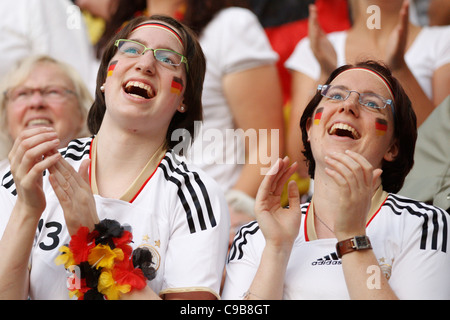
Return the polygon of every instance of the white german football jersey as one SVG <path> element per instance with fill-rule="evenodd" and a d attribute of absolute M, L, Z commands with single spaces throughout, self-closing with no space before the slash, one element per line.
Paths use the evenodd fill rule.
<path fill-rule="evenodd" d="M 222 192 L 215 182 L 202 172 L 186 164 L 170 150 L 161 156 L 162 159 L 154 172 L 143 171 L 121 200 L 105 198 L 98 195 L 94 195 L 100 220 L 107 218 L 117 220 L 123 225 L 131 226 L 133 235 L 132 248 L 147 247 L 152 252 L 156 278 L 149 282 L 150 287 L 158 294 L 195 291 L 206 291 L 218 296 L 226 258 L 229 233 L 229 218 L 227 205 Z M 67 280 L 68 272 L 60 265 L 55 265 L 54 260 L 60 253 L 57 249 L 69 242 L 70 238 L 66 228 L 63 212 L 58 200 L 45 174 L 44 189 L 46 193 L 47 206 L 40 220 L 30 261 L 30 298 L 35 299 L 68 299 Z M 72 141 L 62 153 L 65 158 L 77 171 L 83 159 L 91 158 L 91 186 L 95 184 L 95 175 L 92 170 L 95 166 L 94 138 L 86 138 Z M 6 174 L 3 178 L 2 185 L 15 195 L 14 185 L 11 175 Z"/>
<path fill-rule="evenodd" d="M 370 289 L 377 290 L 380 276 L 385 276 L 394 292 L 402 299 L 450 299 L 450 247 L 448 228 L 449 213 L 441 209 L 407 198 L 384 192 L 380 188 L 373 198 L 366 230 L 381 268 L 367 268 L 367 285 Z M 293 247 L 286 273 L 284 285 L 284 299 L 348 299 L 349 296 L 344 277 L 341 260 L 337 256 L 335 248 L 337 239 L 317 239 L 314 227 L 314 211 L 312 203 L 301 204 L 302 216 L 301 229 Z M 234 240 L 227 263 L 227 274 L 222 299 L 241 299 L 248 290 L 257 270 L 265 242 L 256 220 L 241 228 Z"/>

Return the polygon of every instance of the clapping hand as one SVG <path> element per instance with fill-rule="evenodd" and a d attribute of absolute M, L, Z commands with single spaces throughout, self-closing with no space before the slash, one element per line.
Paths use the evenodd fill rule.
<path fill-rule="evenodd" d="M 295 181 L 290 181 L 288 188 L 289 208 L 281 208 L 281 195 L 284 185 L 292 174 L 296 171 L 298 165 L 295 163 L 289 167 L 289 157 L 277 161 L 264 178 L 261 184 L 256 197 L 255 212 L 259 226 L 266 240 L 266 244 L 278 247 L 291 247 L 297 236 L 299 231 L 301 220 L 301 215 L 299 193 L 298 188 Z"/>
<path fill-rule="evenodd" d="M 355 152 L 349 150 L 343 153 L 334 153 L 326 157 L 327 168 L 325 170 L 328 175 L 334 180 L 335 186 L 330 185 L 329 188 L 328 198 L 334 203 L 334 212 L 336 216 L 334 230 L 336 237 L 340 240 L 352 237 L 356 235 L 364 235 L 367 221 L 367 217 L 371 204 L 371 200 L 374 193 L 381 183 L 381 178 L 382 170 L 374 168 L 363 156 Z"/>
<path fill-rule="evenodd" d="M 308 34 L 311 49 L 320 65 L 321 69 L 321 75 L 326 79 L 332 71 L 336 68 L 337 64 L 337 55 L 335 50 L 333 46 L 327 37 L 326 33 L 321 29 L 318 19 L 317 9 L 315 5 L 311 4 L 309 7 Z"/>
<path fill-rule="evenodd" d="M 62 157 L 55 165 L 49 168 L 50 174 L 50 182 L 63 209 L 66 223 L 70 235 L 75 234 L 80 226 L 88 227 L 92 231 L 99 220 L 96 209 L 94 197 L 90 187 L 89 178 L 89 170 L 90 160 L 87 159 L 83 161 L 78 172 Z"/>
<path fill-rule="evenodd" d="M 61 157 L 57 149 L 59 144 L 59 140 L 55 131 L 52 128 L 40 127 L 25 130 L 18 135 L 8 156 L 18 198 L 17 203 L 24 206 L 27 212 L 32 214 L 34 219 L 38 219 L 46 207 L 46 201 L 43 189 L 43 172 L 58 161 Z"/>

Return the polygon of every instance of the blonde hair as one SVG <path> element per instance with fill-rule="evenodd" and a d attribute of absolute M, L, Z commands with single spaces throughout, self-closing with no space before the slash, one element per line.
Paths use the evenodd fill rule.
<path fill-rule="evenodd" d="M 88 112 L 93 102 L 93 98 L 92 96 L 78 72 L 71 66 L 46 55 L 34 55 L 23 60 L 4 77 L 0 83 L 0 159 L 5 159 L 13 144 L 13 139 L 8 135 L 7 114 L 6 109 L 7 103 L 6 92 L 11 89 L 16 87 L 25 82 L 35 67 L 39 64 L 48 63 L 56 65 L 71 81 L 73 85 L 75 94 L 77 99 L 83 121 L 83 125 L 80 131 L 74 138 L 84 137 L 89 135 L 89 130 L 87 129 L 86 120 Z"/>

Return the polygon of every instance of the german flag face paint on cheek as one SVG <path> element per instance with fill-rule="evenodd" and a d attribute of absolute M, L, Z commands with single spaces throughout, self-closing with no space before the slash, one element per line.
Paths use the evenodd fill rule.
<path fill-rule="evenodd" d="M 316 113 L 314 117 L 314 124 L 317 125 L 319 124 L 323 113 L 324 108 L 323 107 L 316 109 Z"/>
<path fill-rule="evenodd" d="M 375 121 L 375 127 L 377 136 L 383 136 L 386 134 L 388 126 L 388 124 L 386 120 L 379 118 L 378 117 Z"/>
<path fill-rule="evenodd" d="M 171 93 L 173 93 L 177 95 L 181 95 L 182 91 L 184 86 L 183 87 L 183 82 L 181 78 L 175 77 L 174 76 L 172 83 L 171 89 Z"/>
<path fill-rule="evenodd" d="M 118 62 L 117 59 L 116 61 L 112 61 L 109 65 L 108 68 L 107 77 L 113 76 L 112 75 L 114 70 Z"/>

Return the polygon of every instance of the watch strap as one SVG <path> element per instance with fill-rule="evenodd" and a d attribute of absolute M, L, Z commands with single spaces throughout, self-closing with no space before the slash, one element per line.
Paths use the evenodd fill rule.
<path fill-rule="evenodd" d="M 371 249 L 372 247 L 370 241 L 370 239 L 366 236 L 355 236 L 355 237 L 340 241 L 336 244 L 336 252 L 339 258 L 340 258 L 344 255 L 351 252 L 360 250 Z"/>

